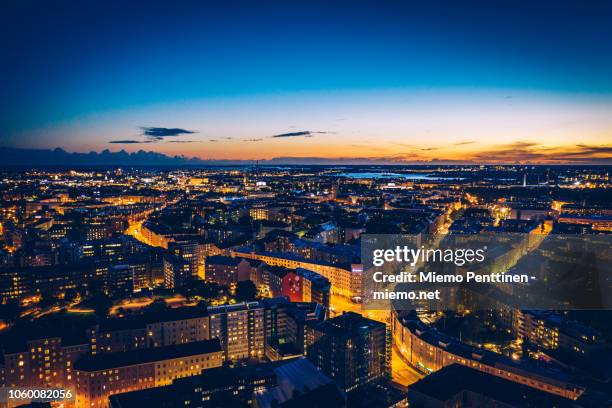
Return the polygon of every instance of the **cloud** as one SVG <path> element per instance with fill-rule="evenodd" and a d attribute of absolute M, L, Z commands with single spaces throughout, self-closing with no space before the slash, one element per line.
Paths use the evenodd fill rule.
<path fill-rule="evenodd" d="M 477 152 L 469 158 L 476 162 L 533 163 L 581 163 L 585 164 L 592 163 L 607 163 L 612 162 L 612 146 L 608 145 L 590 145 L 584 144 L 550 147 L 546 147 L 530 142 L 518 142 L 502 145 L 494 146 L 492 150 Z"/>
<path fill-rule="evenodd" d="M 430 151 L 439 150 L 439 148 L 437 147 L 430 147 L 426 148 L 422 148 L 419 150 L 426 151 Z"/>
<path fill-rule="evenodd" d="M 253 138 L 251 139 L 242 139 L 243 142 L 260 142 L 264 140 L 261 138 Z"/>
<path fill-rule="evenodd" d="M 543 146 L 534 142 L 518 141 L 511 143 L 495 145 L 485 150 L 475 151 L 465 155 L 459 159 L 452 156 L 432 158 L 425 157 L 414 152 L 405 152 L 383 157 L 384 159 L 400 163 L 426 162 L 435 163 L 515 163 L 548 164 L 612 164 L 612 145 L 594 145 L 584 144 L 549 146 Z M 420 151 L 431 150 L 428 148 L 421 148 Z"/>
<path fill-rule="evenodd" d="M 572 147 L 561 149 L 556 149 L 550 152 L 548 159 L 561 162 L 572 163 L 583 163 L 604 164 L 608 164 L 612 163 L 612 146 L 608 145 L 593 145 L 579 144 Z"/>
<path fill-rule="evenodd" d="M 581 154 L 592 154 L 596 155 L 601 154 L 608 155 L 612 155 L 612 146 L 608 145 L 599 145 L 595 146 L 591 145 L 579 144 L 575 146 L 581 151 Z"/>
<path fill-rule="evenodd" d="M 211 139 L 207 141 L 211 142 L 218 142 L 218 140 L 216 139 Z"/>
<path fill-rule="evenodd" d="M 166 137 L 174 137 L 189 134 L 193 134 L 198 132 L 190 130 L 179 128 L 150 127 L 144 127 L 140 127 L 141 132 L 140 136 L 144 136 L 144 140 L 129 139 L 115 140 L 110 141 L 107 143 L 116 144 L 129 144 L 154 143 L 164 141 Z M 167 142 L 176 143 L 193 143 L 196 141 L 189 141 L 173 140 Z"/>
<path fill-rule="evenodd" d="M 312 137 L 317 134 L 330 134 L 335 132 L 317 131 L 299 131 L 297 132 L 293 132 L 278 134 L 270 136 L 272 138 L 278 138 L 297 137 Z"/>
<path fill-rule="evenodd" d="M 464 142 L 460 142 L 453 144 L 453 146 L 457 146 L 468 145 L 476 143 L 475 141 L 462 141 Z"/>
<path fill-rule="evenodd" d="M 538 146 L 540 144 L 533 142 L 519 141 L 508 144 L 500 145 L 501 147 L 512 148 L 520 149 L 523 148 L 530 148 Z"/>
<path fill-rule="evenodd" d="M 152 141 L 148 140 L 141 141 L 137 140 L 113 140 L 108 142 L 108 143 L 115 144 L 131 144 L 148 143 L 152 143 Z"/>
<path fill-rule="evenodd" d="M 185 134 L 193 134 L 197 132 L 193 131 L 179 128 L 150 127 L 140 127 L 143 135 L 150 137 L 166 137 L 177 136 Z"/>
<path fill-rule="evenodd" d="M 150 143 L 154 143 L 162 141 L 167 137 L 174 137 L 189 134 L 193 134 L 197 132 L 180 128 L 147 127 L 140 127 L 142 136 L 146 138 L 143 140 L 128 139 L 124 140 L 117 140 L 109 141 L 109 143 L 116 144 L 129 144 Z M 177 143 L 192 143 L 195 141 L 186 141 L 174 140 L 168 142 Z"/>
<path fill-rule="evenodd" d="M 533 149 L 538 146 L 537 143 L 518 141 L 512 143 L 493 146 L 491 150 L 480 151 L 473 154 L 470 158 L 475 161 L 511 163 L 516 162 L 528 162 L 541 160 L 548 155 L 542 151 L 544 149 Z"/>

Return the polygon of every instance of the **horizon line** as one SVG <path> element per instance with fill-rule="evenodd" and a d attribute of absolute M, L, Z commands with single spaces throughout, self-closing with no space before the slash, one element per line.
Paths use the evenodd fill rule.
<path fill-rule="evenodd" d="M 335 165 L 354 166 L 457 166 L 465 165 L 474 166 L 493 166 L 497 165 L 510 166 L 527 166 L 531 165 L 546 166 L 612 166 L 612 157 L 605 157 L 568 161 L 559 160 L 541 161 L 536 160 L 514 161 L 478 161 L 467 159 L 462 160 L 452 159 L 408 160 L 401 160 L 382 157 L 334 157 L 312 156 L 284 156 L 268 158 L 236 159 L 223 159 L 190 157 L 183 155 L 169 155 L 165 153 L 140 149 L 134 152 L 130 152 L 123 149 L 117 151 L 107 150 L 83 152 L 68 151 L 61 147 L 51 148 L 26 148 L 7 146 L 0 146 L 0 152 L 36 152 L 49 154 L 48 158 L 37 158 L 42 162 L 36 163 L 31 160 L 21 161 L 16 164 L 14 155 L 2 155 L 4 166 L 11 167 L 36 166 L 85 166 L 89 165 L 96 166 L 105 165 L 105 163 L 86 162 L 72 163 L 52 163 L 43 161 L 53 161 L 51 155 L 56 154 L 63 154 L 81 161 L 91 156 L 120 155 L 116 158 L 139 156 L 150 155 L 149 160 L 157 160 L 168 161 L 164 163 L 108 163 L 108 165 L 134 165 L 149 166 L 153 165 L 176 166 L 187 165 L 191 166 L 206 165 L 233 165 L 246 166 L 256 164 L 267 166 L 281 165 L 302 166 L 331 166 Z M 27 159 L 37 159 L 28 156 Z"/>

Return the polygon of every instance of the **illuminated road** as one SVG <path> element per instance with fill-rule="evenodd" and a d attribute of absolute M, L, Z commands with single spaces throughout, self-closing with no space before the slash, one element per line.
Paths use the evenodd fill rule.
<path fill-rule="evenodd" d="M 330 317 L 334 317 L 340 315 L 344 312 L 349 312 L 362 313 L 362 309 L 361 304 L 354 303 L 349 299 L 345 297 L 337 295 L 332 293 L 330 299 Z"/>
<path fill-rule="evenodd" d="M 138 221 L 130 221 L 128 227 L 124 233 L 128 235 L 132 236 L 139 241 L 151 246 L 156 246 L 149 242 L 146 238 L 142 233 L 142 226 L 146 219 Z M 161 211 L 165 208 L 174 204 L 179 201 L 177 197 L 176 199 L 164 204 L 155 211 Z"/>
<path fill-rule="evenodd" d="M 125 232 L 126 235 L 129 235 L 133 237 L 137 240 L 148 245 L 152 245 L 145 237 L 142 233 L 142 225 L 145 221 L 137 221 L 133 222 L 130 222 L 128 229 Z"/>
<path fill-rule="evenodd" d="M 414 383 L 425 376 L 408 365 L 403 359 L 394 345 L 392 348 L 392 380 L 397 383 L 403 386 L 408 386 Z"/>
<path fill-rule="evenodd" d="M 140 309 L 145 308 L 149 306 L 153 303 L 153 299 L 149 298 L 143 298 L 139 299 L 135 299 L 131 301 L 127 301 L 117 305 L 112 306 L 110 310 L 109 315 L 115 315 L 121 309 L 125 310 L 136 309 Z M 176 308 L 184 306 L 195 306 L 195 303 L 189 303 L 186 298 L 181 295 L 175 295 L 175 296 L 168 298 L 163 299 L 168 307 L 172 308 Z"/>
<path fill-rule="evenodd" d="M 144 308 L 150 305 L 154 301 L 151 299 L 140 299 L 129 302 L 126 302 L 121 304 L 112 306 L 109 312 L 109 315 L 115 315 L 119 309 L 129 310 L 132 309 L 139 309 Z"/>
<path fill-rule="evenodd" d="M 363 308 L 362 304 L 354 303 L 350 299 L 338 295 L 332 294 L 330 300 L 330 318 L 349 311 L 362 314 L 365 317 L 390 325 L 390 311 L 386 310 L 368 310 Z M 391 369 L 392 379 L 394 382 L 403 386 L 408 386 L 413 383 L 424 377 L 424 375 L 411 367 L 406 362 L 400 354 L 395 345 L 392 348 Z M 433 242 L 429 244 L 433 247 L 438 247 L 443 238 L 447 235 L 450 222 L 446 222 L 434 237 Z"/>
<path fill-rule="evenodd" d="M 390 322 L 390 312 L 385 310 L 365 310 L 362 308 L 362 304 L 354 303 L 348 298 L 332 294 L 330 300 L 330 317 L 334 317 L 340 315 L 344 312 L 353 312 L 361 314 L 365 317 L 384 323 L 389 324 Z"/>

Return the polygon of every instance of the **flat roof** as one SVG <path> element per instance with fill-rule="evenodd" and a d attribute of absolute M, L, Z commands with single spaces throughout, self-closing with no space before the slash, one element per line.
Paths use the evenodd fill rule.
<path fill-rule="evenodd" d="M 74 363 L 74 369 L 82 371 L 97 371 L 121 367 L 141 364 L 173 359 L 195 355 L 219 352 L 222 350 L 218 339 L 213 339 L 165 347 L 145 349 L 116 353 L 91 355 L 85 356 Z"/>
<path fill-rule="evenodd" d="M 524 406 L 527 402 L 534 406 L 574 407 L 573 400 L 571 400 L 492 375 L 458 364 L 452 364 L 441 369 L 420 380 L 409 387 L 409 394 L 415 392 L 429 396 L 442 401 L 447 401 L 462 392 L 467 391 L 488 397 L 494 400 L 518 406 Z"/>

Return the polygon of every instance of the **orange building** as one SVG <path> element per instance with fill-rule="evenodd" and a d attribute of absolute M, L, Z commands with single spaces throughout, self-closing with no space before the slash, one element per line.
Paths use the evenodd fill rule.
<path fill-rule="evenodd" d="M 74 364 L 74 368 L 76 391 L 76 407 L 109 407 L 108 397 L 115 394 L 167 385 L 172 383 L 174 379 L 197 375 L 207 368 L 221 367 L 223 356 L 219 340 L 215 339 L 171 346 L 119 353 L 93 355 L 84 357 Z"/>

